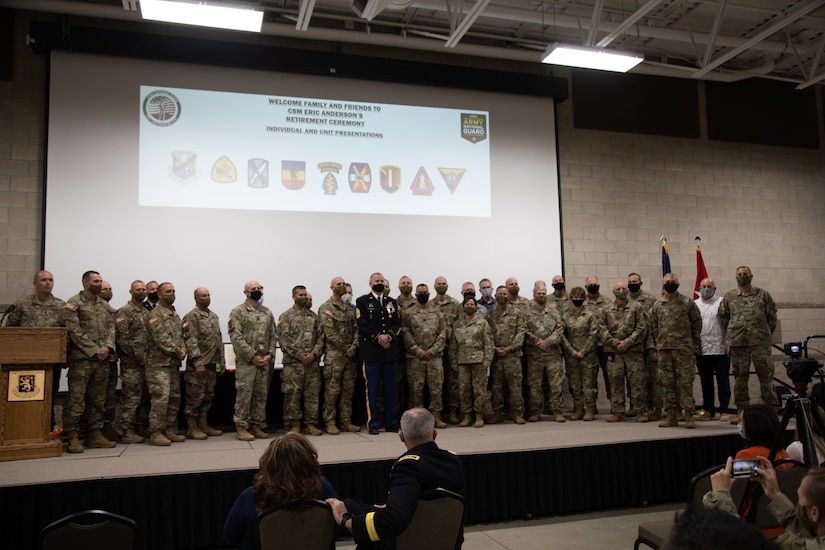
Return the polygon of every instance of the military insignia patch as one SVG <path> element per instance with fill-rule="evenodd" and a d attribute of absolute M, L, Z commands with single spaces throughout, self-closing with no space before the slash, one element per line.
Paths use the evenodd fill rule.
<path fill-rule="evenodd" d="M 461 137 L 466 140 L 475 143 L 485 140 L 487 137 L 487 115 L 466 113 L 461 113 Z"/>
<path fill-rule="evenodd" d="M 142 108 L 145 118 L 154 125 L 163 127 L 172 125 L 179 119 L 181 111 L 181 106 L 179 101 L 175 95 L 170 92 L 163 90 L 155 90 L 147 95 L 143 102 Z"/>
<path fill-rule="evenodd" d="M 371 187 L 371 170 L 369 164 L 363 163 L 351 163 L 349 169 L 348 177 L 350 190 L 354 193 L 368 193 Z"/>
<path fill-rule="evenodd" d="M 268 175 L 268 161 L 264 159 L 248 159 L 248 186 L 254 188 L 266 188 L 269 186 Z"/>
<path fill-rule="evenodd" d="M 394 193 L 401 188 L 401 170 L 398 166 L 386 165 L 381 167 L 380 168 L 380 184 L 382 189 L 389 193 Z"/>
<path fill-rule="evenodd" d="M 434 190 L 434 186 L 425 168 L 422 165 L 419 169 L 410 187 L 414 196 L 431 196 Z"/>
<path fill-rule="evenodd" d="M 281 164 L 281 179 L 285 188 L 292 190 L 298 190 L 304 187 L 306 179 L 306 169 L 304 161 L 292 161 L 284 160 Z"/>
<path fill-rule="evenodd" d="M 7 401 L 28 401 L 43 400 L 44 396 L 45 380 L 45 371 L 23 370 L 9 371 L 9 383 Z"/>
<path fill-rule="evenodd" d="M 172 169 L 172 173 L 174 177 L 182 181 L 186 181 L 197 175 L 196 166 L 195 162 L 197 158 L 197 154 L 190 151 L 176 151 L 172 153 L 173 162 Z"/>
<path fill-rule="evenodd" d="M 463 176 L 467 169 L 443 168 L 437 168 L 452 195 L 455 191 Z"/>
<path fill-rule="evenodd" d="M 237 171 L 235 166 L 229 158 L 225 156 L 221 156 L 212 166 L 211 175 L 212 180 L 218 183 L 231 183 L 237 181 Z"/>
<path fill-rule="evenodd" d="M 334 162 L 323 162 L 318 164 L 318 168 L 321 172 L 326 174 L 323 179 L 322 184 L 322 189 L 325 195 L 336 195 L 338 188 L 338 184 L 335 175 L 340 172 L 342 165 Z"/>

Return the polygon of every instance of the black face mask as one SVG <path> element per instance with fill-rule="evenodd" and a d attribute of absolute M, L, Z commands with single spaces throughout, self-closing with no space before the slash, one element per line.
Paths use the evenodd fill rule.
<path fill-rule="evenodd" d="M 378 283 L 374 285 L 373 284 L 372 289 L 375 293 L 380 294 L 384 292 L 385 286 L 383 283 Z"/>
<path fill-rule="evenodd" d="M 577 300 L 572 300 L 572 304 L 573 303 L 575 307 L 580 307 L 583 305 L 584 301 L 585 300 L 575 299 Z"/>
<path fill-rule="evenodd" d="M 422 293 L 416 295 L 417 301 L 421 304 L 426 304 L 428 301 L 430 296 L 429 293 Z"/>
<path fill-rule="evenodd" d="M 587 285 L 586 289 L 589 294 L 594 295 L 599 293 L 600 285 L 596 284 L 592 285 Z"/>
<path fill-rule="evenodd" d="M 256 301 L 260 300 L 263 294 L 261 290 L 250 291 L 250 297 L 251 299 Z"/>
<path fill-rule="evenodd" d="M 633 283 L 629 283 L 628 286 L 629 291 L 634 293 L 639 291 L 641 288 L 641 284 Z"/>
<path fill-rule="evenodd" d="M 565 283 L 554 283 L 552 286 L 555 290 L 560 291 L 566 290 L 565 289 Z"/>
<path fill-rule="evenodd" d="M 148 298 L 148 299 L 153 302 L 157 302 L 159 299 L 159 295 L 157 291 L 146 294 Z"/>
<path fill-rule="evenodd" d="M 678 289 L 680 284 L 676 283 L 670 282 L 663 285 L 664 290 L 669 293 L 675 293 Z"/>

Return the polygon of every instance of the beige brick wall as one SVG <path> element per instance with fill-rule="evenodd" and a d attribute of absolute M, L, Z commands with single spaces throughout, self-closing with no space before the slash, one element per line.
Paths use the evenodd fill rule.
<path fill-rule="evenodd" d="M 667 234 L 673 271 L 681 278 L 683 288 L 690 292 L 695 278 L 695 234 L 701 235 L 704 259 L 720 290 L 731 289 L 736 266 L 747 263 L 755 273 L 754 284 L 768 289 L 780 305 L 781 331 L 776 340 L 786 341 L 825 331 L 825 308 L 809 306 L 825 304 L 825 157 L 822 150 L 804 150 L 575 129 L 572 117 L 573 98 L 558 106 L 558 120 L 565 268 L 569 286 L 583 284 L 585 276 L 596 273 L 606 290 L 632 270 L 641 272 L 648 292 L 659 289 L 660 267 L 659 236 Z M 32 273 L 39 267 L 42 231 L 42 171 L 46 57 L 33 54 L 23 43 L 30 19 L 18 13 L 15 29 L 14 81 L 0 83 L 0 303 L 10 303 L 30 289 Z"/>

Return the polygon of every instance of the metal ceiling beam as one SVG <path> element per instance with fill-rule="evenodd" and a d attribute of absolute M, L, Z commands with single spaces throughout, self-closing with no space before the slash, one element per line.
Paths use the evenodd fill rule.
<path fill-rule="evenodd" d="M 782 29 L 807 14 L 825 5 L 825 1 L 821 0 L 807 0 L 799 3 L 780 17 L 774 20 L 769 24 L 765 25 L 758 33 L 743 44 L 719 56 L 714 60 L 707 64 L 701 69 L 692 74 L 693 78 L 699 78 L 728 61 Z"/>
<path fill-rule="evenodd" d="M 445 44 L 445 47 L 452 48 L 456 46 L 491 1 L 492 0 L 477 0 L 475 4 L 465 16 L 464 18 L 451 35 Z"/>
<path fill-rule="evenodd" d="M 644 6 L 640 7 L 637 11 L 632 14 L 615 29 L 600 40 L 596 45 L 597 48 L 603 48 L 607 46 L 619 36 L 623 34 L 662 2 L 662 0 L 649 0 Z"/>
<path fill-rule="evenodd" d="M 590 27 L 588 33 L 585 46 L 592 47 L 595 38 L 595 34 L 599 27 L 599 22 L 603 5 L 603 0 L 596 0 L 594 4 Z"/>
<path fill-rule="evenodd" d="M 718 11 L 711 30 L 710 39 L 706 47 L 705 54 L 702 63 L 703 67 L 707 65 L 710 61 L 718 32 L 721 25 L 722 16 L 726 4 L 726 0 L 721 0 Z"/>
<path fill-rule="evenodd" d="M 300 0 L 299 11 L 296 23 L 296 29 L 300 31 L 307 31 L 314 9 L 316 0 Z"/>

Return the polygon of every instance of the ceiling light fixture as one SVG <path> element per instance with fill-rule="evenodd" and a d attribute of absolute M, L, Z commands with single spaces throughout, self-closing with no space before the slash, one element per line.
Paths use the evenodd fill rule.
<path fill-rule="evenodd" d="M 643 61 L 644 58 L 622 53 L 610 52 L 603 50 L 579 47 L 574 47 L 557 44 L 551 44 L 546 51 L 542 59 L 543 63 L 581 68 L 611 71 L 625 73 Z"/>
<path fill-rule="evenodd" d="M 190 25 L 254 32 L 261 32 L 263 12 L 241 7 L 209 1 L 194 2 L 165 0 L 140 0 L 140 6 L 143 19 Z"/>

